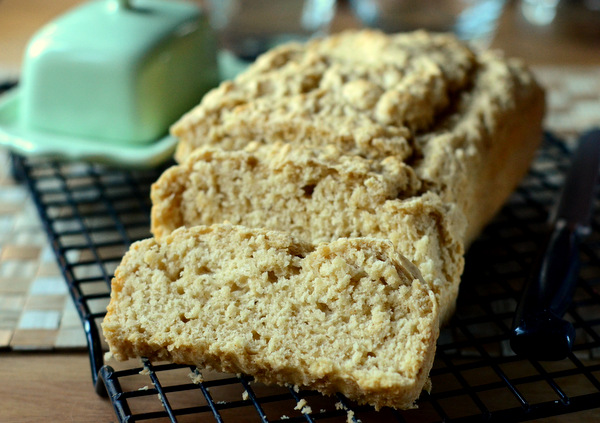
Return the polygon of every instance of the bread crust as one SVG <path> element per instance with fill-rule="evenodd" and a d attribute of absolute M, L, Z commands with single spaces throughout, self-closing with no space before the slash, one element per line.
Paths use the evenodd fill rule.
<path fill-rule="evenodd" d="M 226 81 L 205 96 L 201 103 L 172 126 L 172 133 L 180 139 L 175 157 L 181 164 L 194 149 L 202 145 L 212 145 L 229 150 L 243 149 L 249 141 L 270 142 L 277 140 L 310 147 L 334 145 L 342 152 L 372 158 L 392 155 L 407 159 L 413 154 L 411 139 L 414 133 L 425 130 L 433 124 L 437 115 L 448 107 L 452 94 L 468 86 L 470 73 L 475 63 L 474 54 L 454 37 L 419 32 L 389 36 L 377 31 L 365 30 L 346 32 L 304 44 L 291 43 L 274 49 L 259 58 L 249 69 L 232 81 Z"/>

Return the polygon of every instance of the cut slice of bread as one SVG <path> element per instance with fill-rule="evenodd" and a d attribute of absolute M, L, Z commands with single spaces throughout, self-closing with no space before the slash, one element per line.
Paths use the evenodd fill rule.
<path fill-rule="evenodd" d="M 391 240 L 398 252 L 415 264 L 438 298 L 441 317 L 446 320 L 453 311 L 463 266 L 462 238 L 465 226 L 461 211 L 451 204 L 444 204 L 435 192 L 422 192 L 422 185 L 411 168 L 393 156 L 381 162 L 353 156 L 344 156 L 332 149 L 322 151 L 276 143 L 265 145 L 252 145 L 244 151 L 227 151 L 211 148 L 197 150 L 186 163 L 167 170 L 152 187 L 152 232 L 159 239 L 181 226 L 209 225 L 225 221 L 249 227 L 261 227 L 288 232 L 297 238 L 311 243 L 328 242 L 341 237 L 372 237 Z"/>
<path fill-rule="evenodd" d="M 111 301 L 102 327 L 113 356 L 121 360 L 140 356 L 212 368 L 219 371 L 250 374 L 261 382 L 298 385 L 327 394 L 342 393 L 350 399 L 380 407 L 411 408 L 427 383 L 438 334 L 438 312 L 435 297 L 414 266 L 397 252 L 389 241 L 365 238 L 343 239 L 314 246 L 295 240 L 286 233 L 229 225 L 212 225 L 177 230 L 159 240 L 150 239 L 133 244 L 118 268 L 112 283 Z"/>

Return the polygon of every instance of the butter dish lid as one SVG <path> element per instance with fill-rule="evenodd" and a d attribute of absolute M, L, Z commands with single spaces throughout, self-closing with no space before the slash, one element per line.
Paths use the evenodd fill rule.
<path fill-rule="evenodd" d="M 186 23 L 193 26 L 202 14 L 202 10 L 193 4 L 175 1 L 155 0 L 120 1 L 114 0 L 91 0 L 70 10 L 42 27 L 30 40 L 27 54 L 34 56 L 51 42 L 58 50 L 65 45 L 83 55 L 88 54 L 83 60 L 96 60 L 95 51 L 105 51 L 135 59 L 135 55 L 141 55 L 148 51 L 155 45 L 162 42 L 175 34 L 187 31 Z"/>
<path fill-rule="evenodd" d="M 20 87 L 20 118 L 26 127 L 35 131 L 58 132 L 90 139 L 94 138 L 127 143 L 150 143 L 165 135 L 169 127 L 183 114 L 199 103 L 205 92 L 218 84 L 215 40 L 206 17 L 198 5 L 188 2 L 157 0 L 118 1 L 114 0 L 92 0 L 70 10 L 39 29 L 31 39 L 25 51 Z"/>

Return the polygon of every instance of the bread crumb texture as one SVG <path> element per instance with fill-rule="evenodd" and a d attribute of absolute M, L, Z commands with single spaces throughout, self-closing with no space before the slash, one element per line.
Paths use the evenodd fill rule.
<path fill-rule="evenodd" d="M 225 224 L 178 229 L 161 240 L 150 239 L 133 244 L 116 273 L 112 286 L 111 301 L 102 327 L 111 350 L 118 360 L 139 356 L 190 364 L 226 372 L 252 374 L 259 382 L 300 385 L 327 394 L 339 392 L 356 401 L 377 406 L 412 407 L 426 382 L 433 358 L 438 331 L 438 312 L 435 297 L 413 264 L 398 254 L 389 241 L 370 238 L 341 239 L 314 247 L 295 240 L 285 233 Z"/>
<path fill-rule="evenodd" d="M 188 161 L 165 172 L 152 188 L 152 231 L 159 239 L 180 226 L 209 225 L 225 221 L 250 227 L 263 227 L 288 232 L 297 238 L 314 243 L 330 241 L 343 237 L 374 237 L 390 240 L 401 254 L 417 265 L 424 278 L 438 298 L 444 320 L 453 311 L 464 261 L 461 235 L 464 231 L 465 221 L 459 209 L 451 203 L 444 203 L 439 194 L 432 191 L 421 192 L 423 186 L 413 169 L 394 156 L 380 161 L 345 155 L 334 149 L 320 151 L 279 143 L 265 145 L 252 145 L 243 151 L 226 151 L 212 147 L 205 147 L 194 152 Z"/>

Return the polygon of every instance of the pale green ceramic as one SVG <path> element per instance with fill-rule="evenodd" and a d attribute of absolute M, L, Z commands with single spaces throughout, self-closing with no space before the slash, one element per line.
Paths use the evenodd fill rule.
<path fill-rule="evenodd" d="M 205 16 L 195 4 L 156 0 L 135 0 L 131 1 L 101 0 L 87 3 L 63 15 L 40 30 L 31 40 L 26 50 L 20 87 L 19 101 L 21 130 L 39 133 L 40 131 L 84 138 L 88 143 L 97 140 L 98 145 L 151 143 L 166 136 L 169 126 L 185 112 L 199 102 L 203 94 L 218 82 L 218 76 L 214 40 Z"/>
<path fill-rule="evenodd" d="M 4 146 L 21 155 L 32 157 L 52 158 L 77 161 L 81 160 L 106 164 L 113 166 L 131 168 L 152 168 L 170 159 L 177 144 L 177 138 L 167 135 L 149 143 L 106 142 L 93 137 L 75 136 L 59 132 L 44 131 L 25 126 L 19 117 L 21 108 L 20 93 L 19 88 L 0 96 L 0 146 Z"/>

